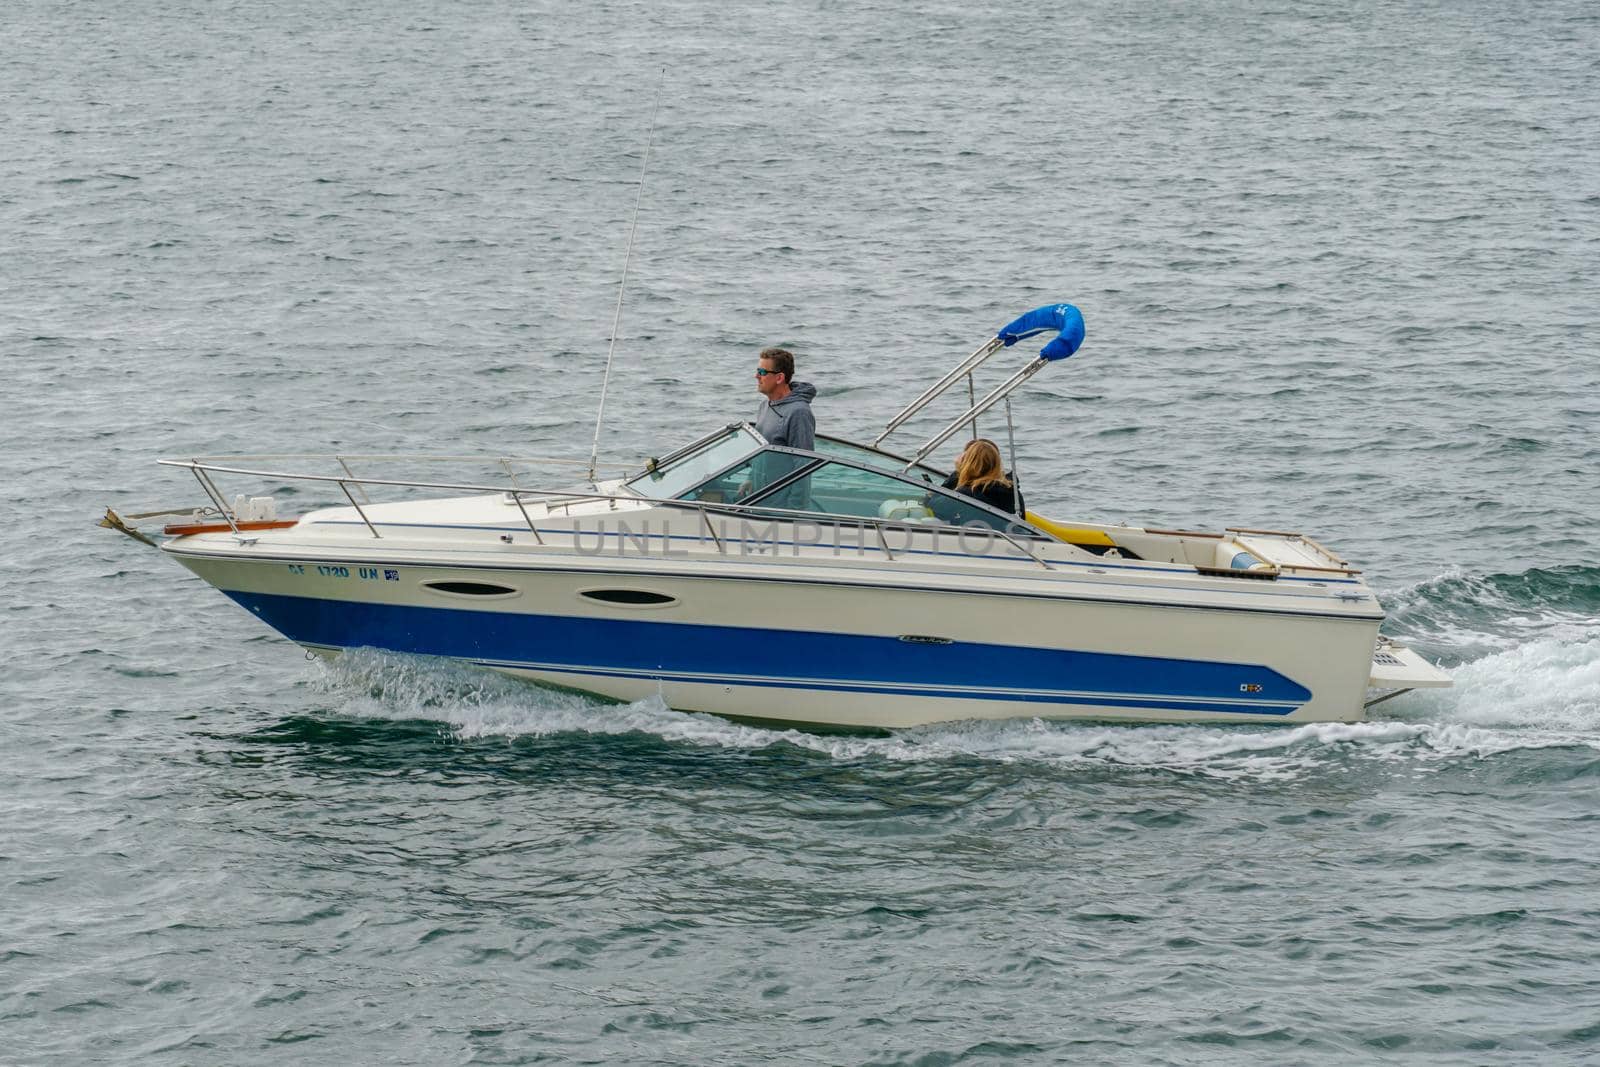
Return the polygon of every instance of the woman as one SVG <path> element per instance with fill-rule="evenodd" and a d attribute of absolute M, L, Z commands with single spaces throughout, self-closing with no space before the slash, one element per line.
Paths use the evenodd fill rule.
<path fill-rule="evenodd" d="M 1024 515 L 1025 509 L 1023 498 L 1003 469 L 1000 452 L 995 443 L 987 439 L 978 438 L 971 441 L 961 453 L 954 472 L 944 483 L 944 487 L 985 503 L 1003 512 Z"/>

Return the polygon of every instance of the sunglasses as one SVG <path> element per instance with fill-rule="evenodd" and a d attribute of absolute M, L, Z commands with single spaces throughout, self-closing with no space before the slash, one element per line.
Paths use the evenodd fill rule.
<path fill-rule="evenodd" d="M 781 373 L 780 371 L 758 367 L 755 371 L 756 377 L 763 377 L 774 374 Z"/>

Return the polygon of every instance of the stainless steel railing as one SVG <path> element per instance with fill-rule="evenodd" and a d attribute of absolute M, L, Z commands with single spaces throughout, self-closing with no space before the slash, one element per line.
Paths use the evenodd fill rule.
<path fill-rule="evenodd" d="M 209 457 L 158 460 L 160 465 L 189 470 L 225 518 L 234 534 L 240 536 L 240 529 L 212 475 L 232 475 L 284 482 L 307 482 L 337 485 L 375 539 L 382 536 L 351 488 L 357 489 L 372 507 L 366 488 L 379 487 L 504 494 L 516 502 L 525 523 L 540 545 L 545 543 L 522 498 L 530 497 L 569 506 L 598 500 L 697 512 L 714 541 L 722 544 L 709 515 L 766 517 L 788 521 L 844 520 L 863 531 L 874 530 L 886 554 L 892 559 L 883 531 L 926 531 L 935 527 L 867 516 L 826 515 L 798 509 L 654 498 L 632 493 L 609 493 L 589 490 L 528 488 L 511 485 L 360 477 L 350 473 L 335 475 L 259 469 L 231 465 L 241 460 L 294 458 L 338 460 L 348 473 L 348 460 L 364 457 L 301 454 L 271 456 Z M 1006 529 L 983 526 L 1046 570 L 1055 570 L 1049 562 Z M 392 456 L 385 459 L 425 459 L 430 461 L 447 457 L 416 457 Z M 481 457 L 448 457 L 483 462 Z"/>

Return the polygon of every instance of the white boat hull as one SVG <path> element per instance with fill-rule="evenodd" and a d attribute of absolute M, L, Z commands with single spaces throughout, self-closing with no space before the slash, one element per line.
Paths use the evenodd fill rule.
<path fill-rule="evenodd" d="M 948 720 L 1026 717 L 1174 722 L 1359 721 L 1379 620 L 1369 600 L 1365 611 L 1315 612 L 1261 583 L 1236 581 L 1208 599 L 1166 597 L 1147 587 L 1136 599 L 1137 575 L 1109 573 L 935 576 L 909 569 L 823 566 L 807 559 L 746 561 L 711 572 L 702 560 L 599 559 L 519 549 L 516 565 L 460 562 L 447 566 L 376 554 L 382 543 L 319 564 L 315 545 L 288 551 L 233 545 L 220 535 L 170 549 L 185 565 L 290 639 L 324 654 L 358 646 L 453 658 L 537 681 L 627 701 L 659 695 L 670 707 L 746 719 L 857 728 L 901 728 Z M 515 593 L 482 599 L 441 592 L 430 583 L 453 580 L 498 585 Z M 622 588 L 669 598 L 663 604 L 603 604 L 583 594 Z"/>

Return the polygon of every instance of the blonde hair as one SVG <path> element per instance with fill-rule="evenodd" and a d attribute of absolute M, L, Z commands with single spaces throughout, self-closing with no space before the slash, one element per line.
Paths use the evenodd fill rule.
<path fill-rule="evenodd" d="M 978 438 L 970 442 L 962 452 L 956 467 L 956 479 L 958 488 L 971 488 L 979 491 L 996 484 L 1010 488 L 1013 482 L 1004 473 L 999 448 L 989 439 Z"/>

